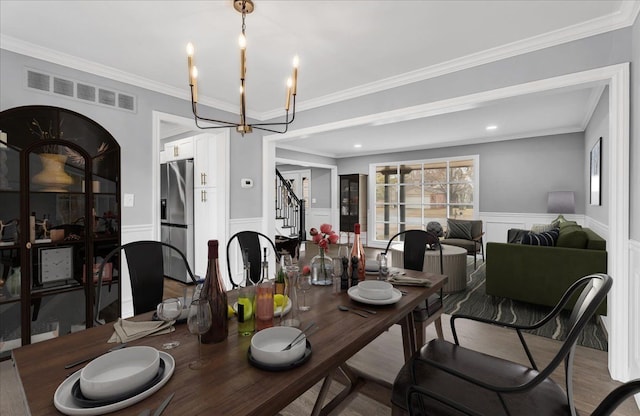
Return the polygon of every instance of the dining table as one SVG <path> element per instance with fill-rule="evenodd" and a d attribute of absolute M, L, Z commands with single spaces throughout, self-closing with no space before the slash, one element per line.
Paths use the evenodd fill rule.
<path fill-rule="evenodd" d="M 171 337 L 181 343 L 176 349 L 162 350 L 162 345 L 170 335 L 145 336 L 127 344 L 154 347 L 169 354 L 175 359 L 175 370 L 168 382 L 152 395 L 116 413 L 120 415 L 139 415 L 146 409 L 156 409 L 169 394 L 176 393 L 163 415 L 223 415 L 227 416 L 274 415 L 319 382 L 324 381 L 311 414 L 328 414 L 345 398 L 356 390 L 356 386 L 366 374 L 349 372 L 346 361 L 393 325 L 401 324 L 405 360 L 417 350 L 412 312 L 432 294 L 438 292 L 447 281 L 447 277 L 429 272 L 395 269 L 396 273 L 429 280 L 429 286 L 397 286 L 402 295 L 395 303 L 378 305 L 355 302 L 345 291 L 334 293 L 332 286 L 313 286 L 306 295 L 310 310 L 299 313 L 302 327 L 313 321 L 318 328 L 308 338 L 312 353 L 308 360 L 298 367 L 282 371 L 268 371 L 256 367 L 247 359 L 252 336 L 238 336 L 236 319 L 229 319 L 228 337 L 222 342 L 211 344 L 199 344 L 197 336 L 188 332 L 187 324 L 176 324 Z M 15 349 L 11 354 L 27 407 L 32 415 L 61 415 L 54 405 L 54 393 L 67 377 L 83 367 L 65 369 L 66 364 L 104 353 L 114 345 L 107 342 L 114 332 L 114 322 Z M 330 400 L 326 400 L 329 386 L 339 371 L 348 376 L 348 381 L 341 392 Z M 352 307 L 357 306 L 374 311 L 363 316 L 338 309 L 340 305 Z M 204 368 L 197 370 L 190 369 L 188 364 L 199 356 L 208 361 Z M 134 321 L 150 321 L 153 315 L 149 312 L 128 319 Z M 229 304 L 234 304 L 238 291 L 229 291 L 228 297 Z"/>

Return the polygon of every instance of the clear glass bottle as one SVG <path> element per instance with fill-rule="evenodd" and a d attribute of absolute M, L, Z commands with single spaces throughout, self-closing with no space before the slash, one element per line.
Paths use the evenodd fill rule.
<path fill-rule="evenodd" d="M 240 285 L 238 293 L 237 309 L 238 327 L 238 334 L 242 336 L 251 336 L 255 331 L 255 313 L 254 309 L 255 305 L 256 287 L 251 279 L 250 267 L 250 263 L 246 262 L 244 266 L 244 282 Z"/>
<path fill-rule="evenodd" d="M 273 326 L 274 322 L 274 283 L 269 278 L 267 255 L 267 250 L 265 247 L 264 252 L 264 256 L 262 264 L 262 277 L 260 282 L 257 286 L 256 301 L 256 332 Z"/>
<path fill-rule="evenodd" d="M 364 250 L 360 236 L 361 225 L 357 222 L 354 226 L 354 241 L 351 252 L 351 258 L 352 262 L 351 266 L 352 274 L 351 278 L 353 282 L 357 276 L 357 281 L 361 281 L 365 280 L 365 255 Z M 356 276 L 353 276 L 353 273 L 356 273 Z"/>
<path fill-rule="evenodd" d="M 289 312 L 285 314 L 284 311 L 281 315 L 280 325 L 285 326 L 300 327 L 299 308 L 298 299 L 296 290 L 299 271 L 299 267 L 294 265 L 290 266 L 287 266 L 285 270 L 285 297 L 291 304 L 291 308 Z"/>
<path fill-rule="evenodd" d="M 224 341 L 228 335 L 228 323 L 227 312 L 228 308 L 227 297 L 220 272 L 218 257 L 218 240 L 208 240 L 208 265 L 204 283 L 202 288 L 201 297 L 207 300 L 210 306 L 212 315 L 212 324 L 209 330 L 201 336 L 201 343 L 215 343 Z"/>

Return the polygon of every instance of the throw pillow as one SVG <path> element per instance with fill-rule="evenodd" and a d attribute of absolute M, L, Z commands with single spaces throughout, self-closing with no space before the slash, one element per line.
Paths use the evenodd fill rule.
<path fill-rule="evenodd" d="M 584 230 L 580 229 L 575 229 L 567 230 L 565 227 L 560 234 L 557 240 L 557 246 L 561 247 L 570 248 L 584 249 L 587 247 L 588 239 L 588 235 Z"/>
<path fill-rule="evenodd" d="M 559 229 L 554 229 L 549 231 L 537 234 L 531 232 L 525 235 L 522 240 L 522 244 L 528 245 L 547 246 L 555 246 L 558 239 L 559 233 Z"/>
<path fill-rule="evenodd" d="M 551 224 L 533 224 L 531 228 L 531 232 L 537 234 L 549 231 L 554 229 L 555 228 L 559 228 Z"/>
<path fill-rule="evenodd" d="M 472 239 L 471 230 L 471 223 L 466 221 L 462 221 L 448 220 L 447 224 L 448 224 L 447 238 L 454 238 L 470 240 Z"/>

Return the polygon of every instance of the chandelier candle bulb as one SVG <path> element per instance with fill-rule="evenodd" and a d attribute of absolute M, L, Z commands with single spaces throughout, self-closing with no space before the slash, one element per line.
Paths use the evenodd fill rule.
<path fill-rule="evenodd" d="M 193 44 L 189 41 L 186 48 L 187 52 L 188 64 L 189 80 L 189 84 L 192 85 L 194 84 L 193 75 L 193 62 L 194 48 Z"/>
<path fill-rule="evenodd" d="M 292 80 L 293 79 L 289 78 L 287 80 L 287 93 L 286 98 L 285 111 L 289 112 L 290 104 L 291 90 L 292 84 Z"/>
<path fill-rule="evenodd" d="M 193 81 L 192 88 L 192 92 L 193 100 L 194 104 L 198 102 L 197 83 L 198 71 L 196 66 L 193 66 L 191 74 L 192 80 Z"/>
<path fill-rule="evenodd" d="M 296 96 L 297 90 L 297 80 L 298 74 L 299 58 L 296 54 L 293 59 L 293 79 L 292 94 Z"/>

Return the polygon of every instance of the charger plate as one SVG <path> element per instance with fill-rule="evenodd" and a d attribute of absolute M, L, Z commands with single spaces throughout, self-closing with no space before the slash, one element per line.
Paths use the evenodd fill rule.
<path fill-rule="evenodd" d="M 73 396 L 73 387 L 80 378 L 81 369 L 72 374 L 63 381 L 56 390 L 54 394 L 54 404 L 57 409 L 64 414 L 69 415 L 101 415 L 123 409 L 132 405 L 152 395 L 168 382 L 172 375 L 175 369 L 175 362 L 172 356 L 160 350 L 160 358 L 165 366 L 164 371 L 159 381 L 140 393 L 121 401 L 101 406 L 87 408 L 78 404 Z"/>

